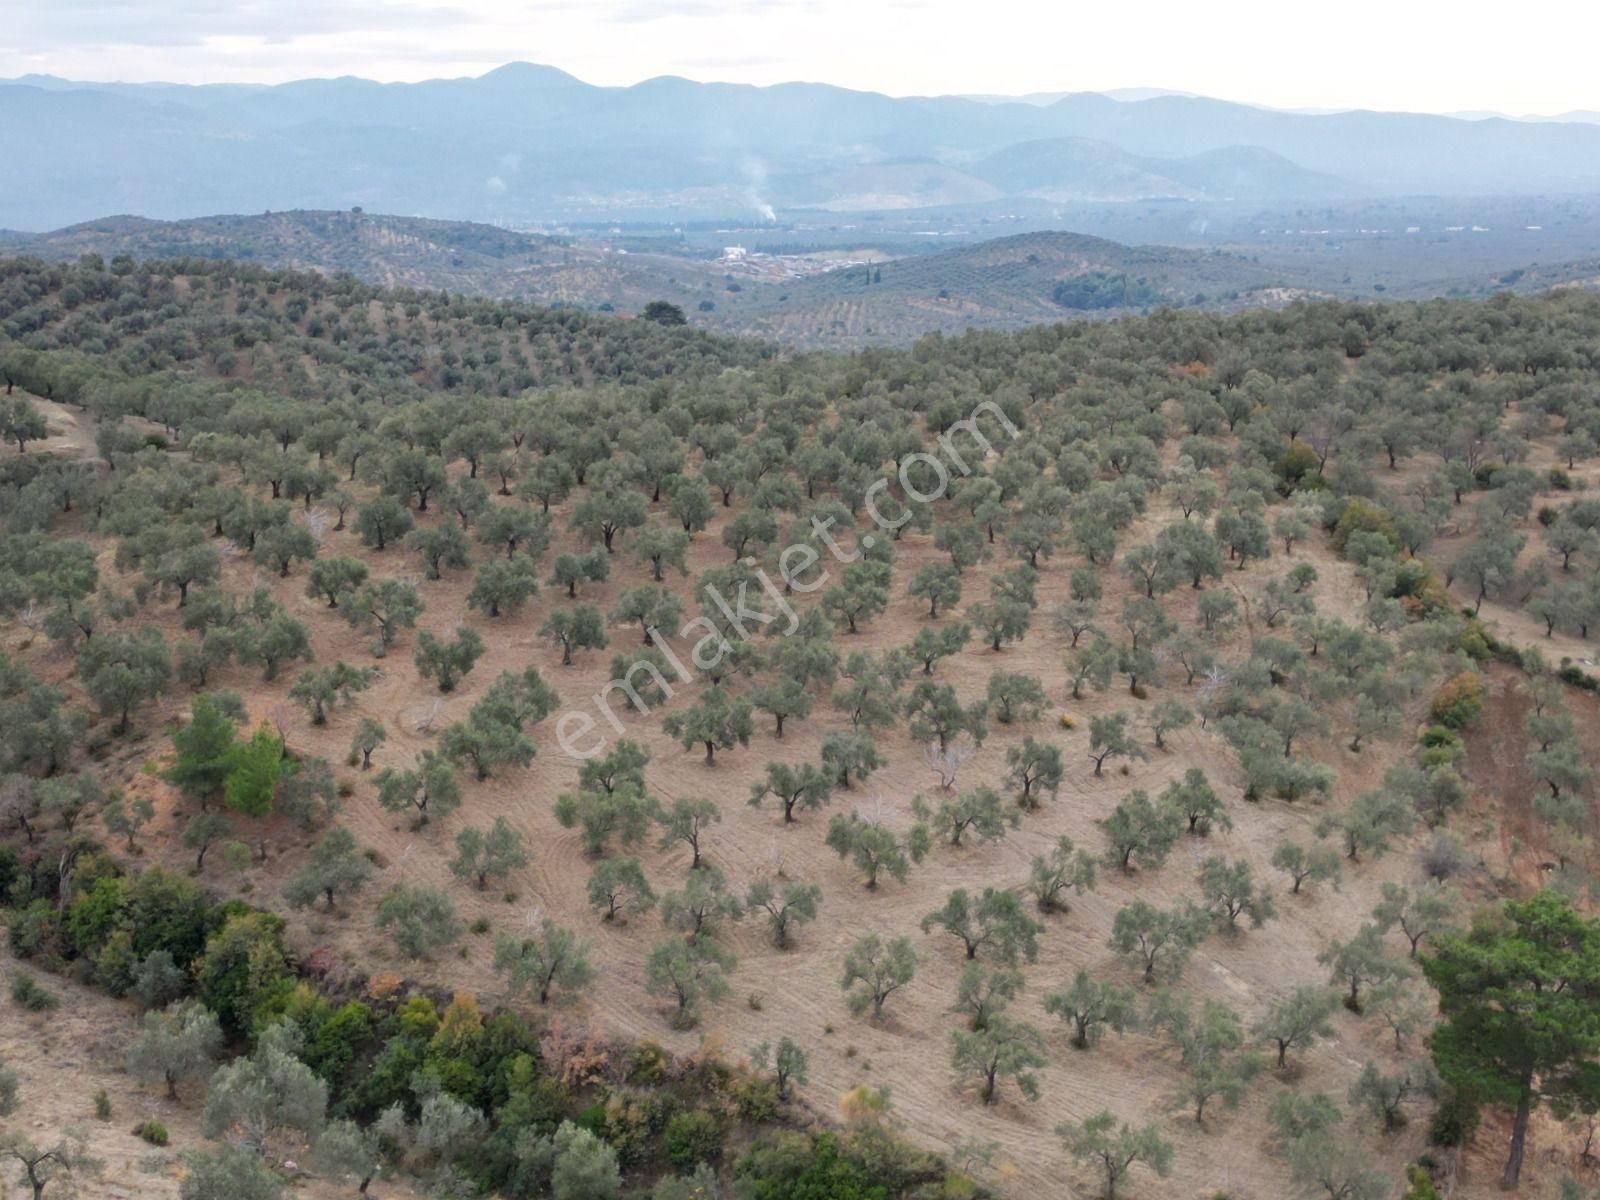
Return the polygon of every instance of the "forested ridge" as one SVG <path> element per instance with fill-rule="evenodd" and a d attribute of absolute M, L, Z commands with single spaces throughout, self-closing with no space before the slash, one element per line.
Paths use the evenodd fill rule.
<path fill-rule="evenodd" d="M 0 868 L 15 1019 L 38 1030 L 83 986 L 120 998 L 130 1022 L 120 1087 L 162 1128 L 150 1183 L 194 1200 L 384 1182 L 432 1194 L 561 1197 L 1036 1196 L 1067 1176 L 1085 1194 L 1385 1197 L 1512 1185 L 1582 1193 L 1600 1096 L 1600 926 L 1594 919 L 1594 638 L 1600 623 L 1600 298 L 1581 293 L 1388 305 L 1320 303 L 1228 316 L 1191 311 L 948 337 L 836 356 L 696 333 L 667 305 L 628 321 L 225 263 L 0 263 Z M 0 1157 L 53 1197 L 101 1170 L 95 1121 L 25 1122 L 43 1096 L 0 1047 Z"/>
<path fill-rule="evenodd" d="M 79 372 L 140 378 L 176 371 L 252 384 L 308 400 L 371 388 L 387 389 L 389 404 L 402 403 L 408 390 L 482 393 L 503 396 L 541 385 L 638 384 L 674 371 L 753 365 L 772 353 L 759 343 L 714 337 L 656 323 L 621 321 L 568 310 L 436 292 L 389 291 L 345 277 L 269 270 L 227 261 L 186 260 L 146 263 L 114 258 L 109 269 L 97 269 L 92 265 L 57 267 L 26 259 L 8 260 L 0 271 L 7 337 L 28 347 L 94 357 Z M 71 388 L 77 373 L 64 361 L 57 386 Z M 332 392 L 318 382 L 325 375 L 338 385 Z"/>

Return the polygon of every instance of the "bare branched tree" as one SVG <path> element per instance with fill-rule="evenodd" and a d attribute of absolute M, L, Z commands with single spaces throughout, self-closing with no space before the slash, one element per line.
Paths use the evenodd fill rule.
<path fill-rule="evenodd" d="M 926 764 L 939 775 L 941 789 L 949 790 L 955 782 L 960 768 L 974 756 L 976 749 L 968 739 L 951 740 L 942 750 L 937 741 L 930 741 L 925 748 L 924 757 Z"/>
<path fill-rule="evenodd" d="M 430 732 L 434 722 L 442 706 L 442 700 L 436 698 L 427 708 L 423 709 L 417 718 L 416 728 L 419 733 Z"/>

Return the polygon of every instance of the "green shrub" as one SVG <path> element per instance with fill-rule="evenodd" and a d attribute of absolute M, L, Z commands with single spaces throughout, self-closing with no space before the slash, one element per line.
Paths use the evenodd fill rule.
<path fill-rule="evenodd" d="M 1435 692 L 1430 705 L 1430 711 L 1435 720 L 1453 730 L 1463 729 L 1481 712 L 1485 688 L 1481 677 L 1472 671 L 1464 671 L 1448 680 Z"/>
<path fill-rule="evenodd" d="M 766 1124 L 776 1117 L 778 1107 L 777 1085 L 774 1080 L 760 1076 L 750 1076 L 738 1089 L 735 1096 L 736 1109 L 741 1119 L 752 1124 Z"/>
<path fill-rule="evenodd" d="M 1076 311 L 1096 311 L 1120 307 L 1140 307 L 1158 302 L 1160 292 L 1143 277 L 1130 279 L 1126 274 L 1092 271 L 1058 282 L 1050 294 L 1053 302 L 1064 308 Z M 939 298 L 946 299 L 948 289 L 942 289 Z"/>
<path fill-rule="evenodd" d="M 628 1082 L 637 1085 L 654 1085 L 665 1081 L 671 1064 L 669 1053 L 657 1043 L 650 1041 L 641 1041 L 630 1048 L 626 1078 Z"/>
<path fill-rule="evenodd" d="M 13 973 L 10 982 L 10 994 L 13 1002 L 31 1012 L 41 1012 L 56 1008 L 60 1002 L 56 995 L 45 988 L 29 973 L 19 971 Z"/>
<path fill-rule="evenodd" d="M 105 1089 L 101 1088 L 96 1093 L 94 1099 L 94 1108 L 97 1119 L 104 1121 L 110 1120 L 113 1114 L 110 1099 Z"/>
<path fill-rule="evenodd" d="M 1443 725 L 1432 725 L 1424 728 L 1419 736 L 1419 743 L 1425 748 L 1444 747 L 1459 748 L 1462 744 L 1459 735 L 1453 730 Z"/>
<path fill-rule="evenodd" d="M 1422 598 L 1428 589 L 1428 585 L 1433 577 L 1427 564 L 1418 559 L 1410 559 L 1399 562 L 1395 567 L 1394 582 L 1389 594 L 1395 598 L 1409 597 Z"/>
<path fill-rule="evenodd" d="M 1480 1114 L 1480 1106 L 1476 1098 L 1466 1091 L 1447 1084 L 1440 1094 L 1439 1101 L 1430 1121 L 1428 1140 L 1431 1145 L 1442 1147 L 1453 1147 L 1463 1145 L 1471 1138 L 1477 1127 Z"/>
<path fill-rule="evenodd" d="M 662 1148 L 669 1161 L 680 1170 L 687 1170 L 702 1162 L 713 1164 L 721 1157 L 723 1137 L 721 1124 L 713 1114 L 699 1109 L 679 1112 L 668 1121 L 662 1135 Z"/>
<path fill-rule="evenodd" d="M 1426 1170 L 1414 1164 L 1407 1168 L 1407 1189 L 1402 1193 L 1401 1200 L 1439 1200 L 1439 1195 Z"/>
<path fill-rule="evenodd" d="M 1275 465 L 1276 470 L 1281 479 L 1292 488 L 1300 484 L 1306 477 L 1319 471 L 1318 457 L 1314 450 L 1304 442 L 1296 441 L 1290 443 L 1279 457 Z"/>
<path fill-rule="evenodd" d="M 1354 496 L 1346 502 L 1334 526 L 1331 543 L 1336 552 L 1342 554 L 1351 535 L 1360 530 L 1375 532 L 1385 536 L 1398 552 L 1401 546 L 1390 515 L 1385 509 L 1373 502 Z"/>
<path fill-rule="evenodd" d="M 1457 641 L 1458 647 L 1471 659 L 1476 662 L 1486 661 L 1492 655 L 1492 644 L 1482 629 L 1470 625 L 1463 629 Z"/>
<path fill-rule="evenodd" d="M 599 1136 L 604 1134 L 607 1121 L 607 1109 L 604 1102 L 598 1102 L 579 1112 L 574 1119 L 574 1124 Z"/>
<path fill-rule="evenodd" d="M 14 850 L 7 846 L 0 845 L 0 905 L 13 899 L 13 893 L 24 875 L 18 858 Z"/>
<path fill-rule="evenodd" d="M 60 932 L 55 906 L 46 899 L 42 898 L 33 901 L 24 908 L 9 915 L 8 938 L 12 952 L 19 958 L 50 957 L 56 953 Z"/>
<path fill-rule="evenodd" d="M 156 1146 L 167 1146 L 169 1139 L 168 1130 L 162 1122 L 152 1119 L 140 1123 L 133 1128 L 132 1133 L 149 1144 Z"/>
<path fill-rule="evenodd" d="M 1556 673 L 1564 683 L 1592 692 L 1600 692 L 1600 679 L 1589 675 L 1569 659 L 1564 658 Z"/>
<path fill-rule="evenodd" d="M 826 1133 L 816 1136 L 795 1132 L 783 1132 L 758 1140 L 739 1160 L 734 1169 L 735 1177 L 746 1182 L 753 1200 L 785 1200 L 794 1196 L 827 1197 L 831 1200 L 885 1200 L 890 1193 L 868 1167 L 851 1155 L 836 1134 Z"/>
<path fill-rule="evenodd" d="M 1463 748 L 1458 744 L 1424 748 L 1418 756 L 1419 765 L 1428 770 L 1440 766 L 1454 766 L 1463 754 Z"/>

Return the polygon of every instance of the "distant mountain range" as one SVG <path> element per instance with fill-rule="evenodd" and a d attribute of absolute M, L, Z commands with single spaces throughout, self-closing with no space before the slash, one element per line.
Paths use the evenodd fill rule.
<path fill-rule="evenodd" d="M 1125 202 L 1157 198 L 1259 202 L 1407 194 L 1522 194 L 1600 191 L 1600 126 L 1582 120 L 1533 122 L 1372 112 L 1296 114 L 1178 94 L 1134 92 L 1131 100 L 1084 92 L 1011 101 L 954 97 L 898 98 L 810 83 L 754 87 L 662 77 L 627 87 L 595 87 L 552 67 L 517 63 L 475 78 L 392 85 L 348 77 L 263 86 L 79 83 L 38 76 L 0 83 L 1 227 L 48 230 L 117 210 L 164 218 L 299 208 L 373 210 L 488 221 L 619 219 L 687 220 L 808 209 L 861 212 L 931 208 L 1034 196 Z"/>
<path fill-rule="evenodd" d="M 1269 150 L 1245 146 L 1230 146 L 1180 158 L 1147 157 L 1128 153 L 1106 142 L 1083 138 L 1054 138 L 1013 144 L 975 163 L 972 172 L 1008 194 L 1058 201 L 1122 201 L 1133 197 L 1246 201 L 1257 205 L 1311 197 L 1330 199 L 1354 193 L 1357 189 L 1339 178 L 1305 169 Z"/>

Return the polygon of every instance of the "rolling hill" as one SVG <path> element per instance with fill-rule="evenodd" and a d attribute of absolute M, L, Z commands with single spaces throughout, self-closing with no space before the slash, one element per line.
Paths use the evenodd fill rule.
<path fill-rule="evenodd" d="M 1280 271 L 1235 255 L 1156 246 L 1134 247 L 1075 233 L 1041 232 L 993 239 L 957 249 L 839 270 L 741 295 L 734 304 L 721 304 L 707 322 L 714 327 L 730 327 L 799 345 L 844 345 L 908 341 L 927 331 L 956 332 L 970 328 L 1005 328 L 1089 316 L 1119 316 L 1161 305 L 1233 308 L 1280 303 L 1321 292 L 1313 275 L 1305 270 Z M 1057 288 L 1071 281 L 1103 293 L 1103 301 L 1056 300 Z"/>
<path fill-rule="evenodd" d="M 68 263 L 87 253 L 112 258 L 235 260 L 267 267 L 350 274 L 363 282 L 628 314 L 659 298 L 679 304 L 697 326 L 725 333 L 758 335 L 809 348 L 909 342 L 926 332 L 1016 328 L 1039 322 L 1122 316 L 1161 305 L 1219 310 L 1281 305 L 1303 297 L 1375 294 L 1404 298 L 1600 286 L 1594 253 L 1575 242 L 1564 256 L 1539 257 L 1537 249 L 1568 249 L 1560 242 L 1520 251 L 1507 239 L 1479 245 L 1466 234 L 1422 239 L 1398 233 L 1364 240 L 1291 237 L 1221 250 L 1165 245 L 1128 245 L 1113 239 L 1057 230 L 1040 230 L 917 253 L 873 247 L 816 256 L 799 252 L 728 259 L 676 243 L 677 250 L 527 234 L 483 224 L 351 212 L 293 211 L 166 222 L 126 216 L 104 218 L 40 235 L 0 233 L 0 253 Z M 1392 222 L 1394 214 L 1356 208 L 1351 221 Z M 1215 156 L 1189 168 L 1198 173 L 1219 170 Z M 947 177 L 930 172 L 930 187 L 946 187 Z M 859 187 L 876 186 L 864 172 Z M 1171 179 L 1146 172 L 1139 180 Z M 1099 156 L 1098 163 L 1133 161 Z"/>
<path fill-rule="evenodd" d="M 656 297 L 688 302 L 709 286 L 710 272 L 702 263 L 662 256 L 613 254 L 602 248 L 470 222 L 322 210 L 297 210 L 249 215 L 222 215 L 168 222 L 132 216 L 117 216 L 86 222 L 39 235 L 0 235 L 0 251 L 63 261 L 94 253 L 102 257 L 234 259 L 272 267 L 350 273 L 366 283 L 467 292 L 490 297 L 531 299 L 546 304 L 573 304 L 593 309 L 605 305 L 631 312 Z"/>
<path fill-rule="evenodd" d="M 323 211 L 300 211 L 167 222 L 120 216 L 69 227 L 8 246 L 9 251 L 64 262 L 89 253 L 113 257 L 235 259 L 267 266 L 349 273 L 367 282 L 635 312 L 651 299 L 668 299 L 687 308 L 697 323 L 721 331 L 776 337 L 797 345 L 849 345 L 911 340 L 930 329 L 1013 328 L 1034 322 L 1122 314 L 1159 304 L 1225 307 L 1270 303 L 1318 290 L 1317 277 L 1304 268 L 1281 272 L 1236 255 L 1162 247 L 1131 247 L 1101 238 L 1062 232 L 1032 233 L 791 278 L 760 274 L 765 264 L 743 264 L 658 254 L 623 253 L 606 247 L 518 233 L 473 223 Z M 1065 280 L 1100 281 L 1104 297 L 1090 306 L 1051 298 Z"/>

